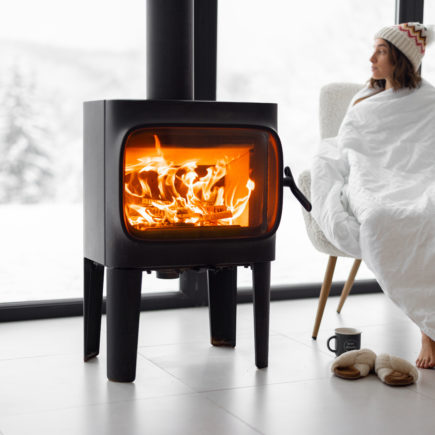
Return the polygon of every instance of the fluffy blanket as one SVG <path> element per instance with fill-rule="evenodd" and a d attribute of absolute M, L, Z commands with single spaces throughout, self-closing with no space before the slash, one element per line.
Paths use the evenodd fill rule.
<path fill-rule="evenodd" d="M 323 140 L 313 162 L 311 191 L 313 208 L 312 214 L 329 241 L 339 249 L 356 258 L 361 258 L 373 272 L 384 292 L 429 336 L 435 340 L 435 88 L 424 80 L 419 89 L 395 91 L 391 89 L 373 95 L 348 109 L 337 137 Z M 353 101 L 374 91 L 366 87 L 354 97 Z"/>

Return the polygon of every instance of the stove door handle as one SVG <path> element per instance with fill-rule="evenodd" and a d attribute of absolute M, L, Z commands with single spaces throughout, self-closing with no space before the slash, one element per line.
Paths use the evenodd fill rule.
<path fill-rule="evenodd" d="M 284 169 L 284 172 L 285 176 L 283 180 L 283 185 L 289 187 L 294 195 L 303 207 L 309 212 L 311 211 L 312 207 L 311 203 L 298 188 L 295 182 L 292 174 L 290 169 L 287 165 Z"/>

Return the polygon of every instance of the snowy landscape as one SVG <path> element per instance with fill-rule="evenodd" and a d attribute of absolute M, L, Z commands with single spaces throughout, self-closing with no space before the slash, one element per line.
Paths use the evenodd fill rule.
<path fill-rule="evenodd" d="M 139 22 L 135 37 L 115 47 L 99 42 L 95 46 L 82 40 L 58 41 L 50 34 L 17 37 L 0 18 L 0 100 L 0 237 L 2 248 L 0 252 L 0 302 L 81 297 L 83 276 L 82 227 L 82 101 L 98 99 L 146 99 L 146 68 L 145 35 L 145 15 Z M 278 102 L 279 112 L 279 133 L 283 144 L 285 164 L 291 165 L 295 177 L 308 167 L 318 145 L 318 97 L 321 86 L 331 82 L 343 81 L 363 83 L 369 76 L 369 59 L 375 31 L 394 22 L 394 0 L 374 1 L 314 0 L 293 8 L 284 0 L 261 1 L 257 0 L 220 0 L 219 6 L 218 73 L 218 101 Z M 315 251 L 307 237 L 300 207 L 288 190 L 284 192 L 284 210 L 277 240 L 277 259 L 272 266 L 272 284 L 292 284 L 322 281 L 328 257 Z M 177 281 L 158 280 L 152 276 L 144 276 L 143 291 L 177 290 Z M 423 76 L 435 84 L 435 46 L 431 46 L 423 64 Z M 351 266 L 351 260 L 341 259 L 337 263 L 336 280 L 345 280 Z M 144 14 L 144 1 L 123 1 L 130 14 Z M 251 271 L 240 268 L 239 286 L 251 286 Z M 435 22 L 435 6 L 428 5 L 427 14 L 428 22 Z M 357 278 L 372 278 L 372 273 L 362 266 Z M 53 4 L 47 0 L 41 3 L 41 8 Z M 118 6 L 122 3 L 112 0 L 110 4 Z M 16 5 L 24 5 L 27 1 L 19 0 Z M 50 19 L 41 13 L 40 20 Z M 71 27 L 67 19 L 65 32 Z"/>

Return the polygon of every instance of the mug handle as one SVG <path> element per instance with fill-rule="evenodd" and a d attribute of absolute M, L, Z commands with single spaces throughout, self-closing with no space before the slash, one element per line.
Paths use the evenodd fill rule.
<path fill-rule="evenodd" d="M 332 349 L 330 346 L 330 343 L 332 339 L 336 339 L 336 335 L 332 336 L 327 340 L 327 346 L 330 351 L 334 353 L 336 353 L 336 349 Z"/>

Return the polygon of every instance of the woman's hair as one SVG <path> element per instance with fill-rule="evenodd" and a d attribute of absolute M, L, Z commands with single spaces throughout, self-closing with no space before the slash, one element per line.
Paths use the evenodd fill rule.
<path fill-rule="evenodd" d="M 408 88 L 413 89 L 420 85 L 421 79 L 419 72 L 414 70 L 414 68 L 408 59 L 401 51 L 388 41 L 386 41 L 390 49 L 389 52 L 389 57 L 390 61 L 394 67 L 392 82 L 393 89 L 397 90 L 401 88 Z M 369 81 L 369 87 L 377 89 L 385 89 L 386 81 L 385 79 L 379 79 L 379 80 L 371 78 Z"/>

